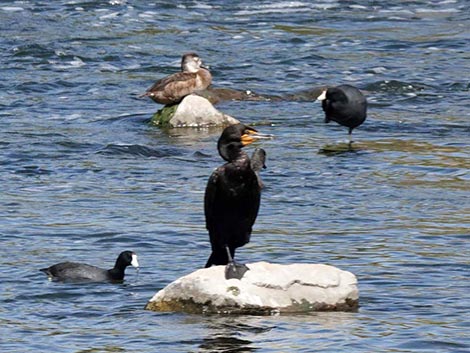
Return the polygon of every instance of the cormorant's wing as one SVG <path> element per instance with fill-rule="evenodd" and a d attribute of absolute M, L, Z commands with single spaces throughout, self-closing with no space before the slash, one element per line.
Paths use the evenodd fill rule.
<path fill-rule="evenodd" d="M 204 202 L 204 206 L 206 222 L 206 227 L 209 232 L 211 232 L 212 225 L 214 222 L 215 215 L 214 212 L 214 207 L 217 194 L 217 186 L 220 172 L 218 167 L 211 175 L 208 181 L 205 192 Z"/>

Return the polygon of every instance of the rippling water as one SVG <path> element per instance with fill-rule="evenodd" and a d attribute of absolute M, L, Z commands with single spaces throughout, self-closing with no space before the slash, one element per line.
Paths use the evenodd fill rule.
<path fill-rule="evenodd" d="M 317 1 L 185 1 L 181 2 L 85 1 L 24 1 L 0 2 L 0 122 L 0 152 L 1 297 L 0 322 L 1 352 L 308 352 L 470 352 L 469 288 L 470 250 L 470 147 L 469 78 L 470 12 L 467 0 L 423 1 Z M 149 297 L 171 281 L 204 265 L 209 251 L 202 206 L 205 183 L 213 168 L 222 163 L 215 147 L 220 130 L 160 130 L 145 123 L 160 106 L 136 97 L 157 79 L 178 69 L 181 52 L 196 50 L 211 68 L 215 86 L 250 90 L 267 95 L 291 95 L 297 100 L 269 102 L 223 102 L 217 108 L 276 137 L 261 144 L 268 154 L 261 208 L 251 242 L 237 253 L 240 261 L 306 262 L 331 264 L 355 273 L 359 278 L 361 307 L 357 313 L 320 313 L 306 316 L 236 317 L 159 314 L 142 310 Z M 301 92 L 324 84 L 350 83 L 366 91 L 370 105 L 368 121 L 354 132 L 356 151 L 344 153 L 318 153 L 326 147 L 346 139 L 346 129 L 333 124 L 324 125 L 320 104 L 302 99 Z M 143 268 L 138 274 L 129 269 L 123 285 L 95 284 L 75 285 L 48 282 L 38 268 L 68 259 L 110 267 L 120 250 L 136 250 Z"/>

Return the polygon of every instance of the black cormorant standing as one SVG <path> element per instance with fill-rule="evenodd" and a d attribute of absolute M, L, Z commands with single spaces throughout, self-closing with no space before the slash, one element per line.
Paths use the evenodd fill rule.
<path fill-rule="evenodd" d="M 257 216 L 260 204 L 261 188 L 248 156 L 241 148 L 262 137 L 254 128 L 241 124 L 236 124 L 225 128 L 218 141 L 218 149 L 220 156 L 228 162 L 217 168 L 210 177 L 207 184 L 204 201 L 206 222 L 212 248 L 212 252 L 205 267 L 209 267 L 213 265 L 226 265 L 226 278 L 241 278 L 248 268 L 244 265 L 234 263 L 235 250 L 249 242 L 252 228 Z"/>

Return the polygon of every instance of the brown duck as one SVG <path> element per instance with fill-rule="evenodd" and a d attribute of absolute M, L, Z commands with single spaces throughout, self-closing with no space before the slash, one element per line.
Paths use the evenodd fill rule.
<path fill-rule="evenodd" d="M 191 53 L 187 53 L 182 56 L 181 67 L 182 71 L 168 76 L 159 80 L 146 91 L 141 97 L 149 97 L 157 103 L 164 104 L 172 104 L 180 102 L 184 97 L 196 91 L 205 89 L 212 83 L 212 77 L 209 71 L 202 66 L 202 61 L 196 53 L 192 52 Z"/>

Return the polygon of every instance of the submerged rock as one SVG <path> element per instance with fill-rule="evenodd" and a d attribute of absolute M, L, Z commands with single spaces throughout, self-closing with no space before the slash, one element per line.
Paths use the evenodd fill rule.
<path fill-rule="evenodd" d="M 242 91 L 229 88 L 220 88 L 210 87 L 206 89 L 194 93 L 205 98 L 209 100 L 212 104 L 216 104 L 222 101 L 279 101 L 283 99 L 279 96 L 269 95 L 261 95 L 256 93 L 249 90 Z"/>
<path fill-rule="evenodd" d="M 222 101 L 264 101 L 268 102 L 289 101 L 314 102 L 319 97 L 326 87 L 322 86 L 306 88 L 297 92 L 281 95 L 261 94 L 248 90 L 242 91 L 229 88 L 219 88 L 210 86 L 206 89 L 194 93 L 209 100 L 212 104 L 216 104 Z"/>
<path fill-rule="evenodd" d="M 264 262 L 248 264 L 249 269 L 241 280 L 235 279 L 226 280 L 224 274 L 225 266 L 216 266 L 198 270 L 173 282 L 157 293 L 146 305 L 146 309 L 165 312 L 169 311 L 193 313 L 252 314 L 301 313 L 317 311 L 355 311 L 358 307 L 358 291 L 356 277 L 351 273 L 328 265 L 316 264 L 297 264 L 283 265 Z"/>
<path fill-rule="evenodd" d="M 238 123 L 238 120 L 219 111 L 205 98 L 193 94 L 187 96 L 178 104 L 163 107 L 151 118 L 151 123 L 155 125 L 169 127 L 199 127 L 220 126 L 224 126 Z"/>

